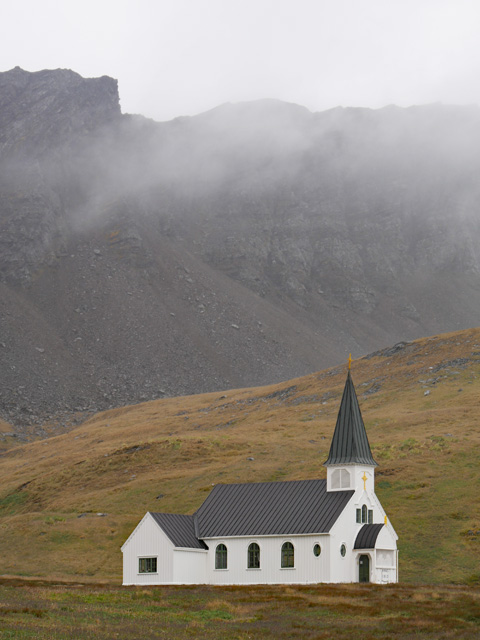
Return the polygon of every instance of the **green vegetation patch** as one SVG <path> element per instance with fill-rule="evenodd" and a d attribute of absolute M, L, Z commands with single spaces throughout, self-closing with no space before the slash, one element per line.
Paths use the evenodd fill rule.
<path fill-rule="evenodd" d="M 12 515 L 18 512 L 28 500 L 29 496 L 26 491 L 16 491 L 16 492 L 9 494 L 2 498 L 0 498 L 0 516 Z"/>
<path fill-rule="evenodd" d="M 16 638 L 96 640 L 154 638 L 213 640 L 263 640 L 299 640 L 335 637 L 339 640 L 349 640 L 353 637 L 404 640 L 415 637 L 425 640 L 449 640 L 453 638 L 477 638 L 480 631 L 480 587 L 467 587 L 412 585 L 346 585 L 227 587 L 198 586 L 194 587 L 106 587 L 78 584 L 64 585 L 15 581 L 10 584 L 5 579 L 0 582 L 0 638 Z"/>

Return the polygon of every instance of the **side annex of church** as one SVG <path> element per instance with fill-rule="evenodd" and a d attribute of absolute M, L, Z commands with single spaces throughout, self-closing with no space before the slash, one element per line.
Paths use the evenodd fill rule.
<path fill-rule="evenodd" d="M 294 584 L 368 582 L 384 584 L 398 581 L 397 535 L 375 493 L 375 462 L 372 455 L 351 376 L 348 372 L 328 459 L 324 464 L 327 470 L 327 480 L 314 480 L 216 485 L 198 510 L 192 515 L 147 512 L 122 547 L 124 585 L 199 584 L 229 585 L 250 584 Z"/>

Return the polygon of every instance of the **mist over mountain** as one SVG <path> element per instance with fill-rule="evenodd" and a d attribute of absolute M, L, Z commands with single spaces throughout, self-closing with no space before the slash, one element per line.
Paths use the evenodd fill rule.
<path fill-rule="evenodd" d="M 329 366 L 398 341 L 477 325 L 480 308 L 480 183 L 480 108 L 438 105 L 374 110 L 341 108 L 319 113 L 275 100 L 223 105 L 204 114 L 162 123 L 121 113 L 116 81 L 107 77 L 86 80 L 68 69 L 30 73 L 17 68 L 0 74 L 0 416 L 20 427 L 87 412 L 158 397 L 275 382 Z"/>

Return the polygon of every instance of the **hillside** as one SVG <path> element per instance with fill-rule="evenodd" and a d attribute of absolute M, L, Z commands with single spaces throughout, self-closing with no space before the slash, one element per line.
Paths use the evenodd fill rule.
<path fill-rule="evenodd" d="M 0 75 L 0 416 L 20 433 L 33 430 L 42 436 L 45 423 L 67 429 L 100 410 L 157 398 L 278 382 L 344 361 L 350 351 L 357 357 L 398 341 L 477 325 L 480 306 L 479 218 L 480 108 L 433 105 L 409 108 L 337 109 L 319 113 L 275 100 L 221 106 L 201 115 L 160 123 L 121 113 L 116 80 L 107 77 L 86 79 L 67 69 L 29 73 L 17 67 Z"/>
<path fill-rule="evenodd" d="M 0 574 L 32 575 L 75 580 L 121 580 L 121 545 L 146 510 L 192 513 L 215 483 L 318 478 L 326 476 L 322 464 L 327 457 L 346 374 L 345 365 L 276 385 L 160 400 L 97 414 L 69 433 L 11 448 L 1 453 L 0 493 Z M 478 405 L 480 398 L 480 328 L 398 344 L 352 362 L 352 372 L 373 454 L 379 465 L 376 474 L 377 493 L 399 535 L 401 580 L 415 582 L 477 582 L 480 557 L 480 505 L 477 498 L 480 479 L 480 432 L 478 428 Z"/>

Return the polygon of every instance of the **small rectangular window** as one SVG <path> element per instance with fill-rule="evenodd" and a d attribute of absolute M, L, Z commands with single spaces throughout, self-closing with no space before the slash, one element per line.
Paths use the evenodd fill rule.
<path fill-rule="evenodd" d="M 152 557 L 150 558 L 139 558 L 139 573 L 157 573 L 157 557 Z"/>
<path fill-rule="evenodd" d="M 361 523 L 362 521 L 361 512 L 361 508 L 357 508 L 356 511 L 356 523 Z"/>
<path fill-rule="evenodd" d="M 373 510 L 369 510 L 368 513 L 368 524 L 373 524 Z"/>

